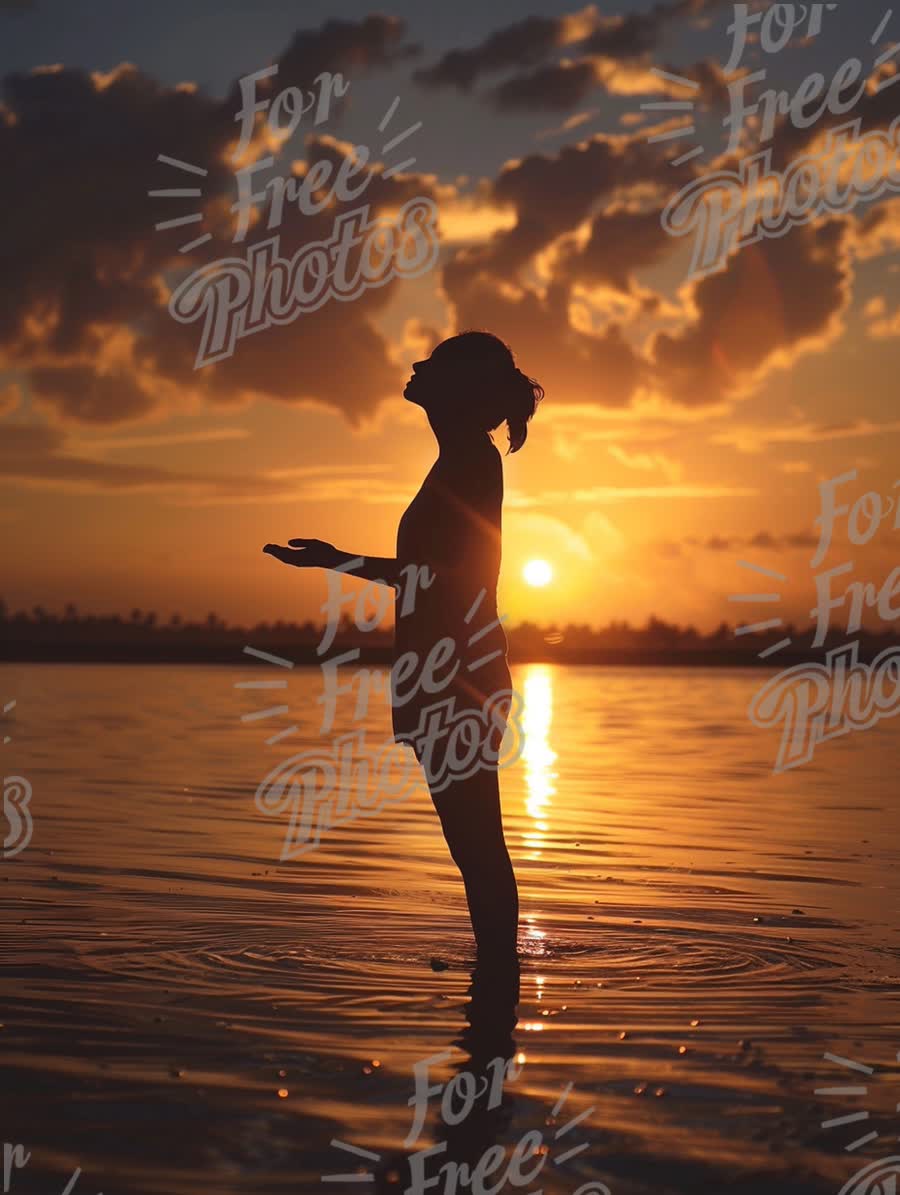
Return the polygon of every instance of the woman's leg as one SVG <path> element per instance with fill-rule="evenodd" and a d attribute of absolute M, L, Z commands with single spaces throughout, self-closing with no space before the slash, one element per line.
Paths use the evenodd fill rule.
<path fill-rule="evenodd" d="M 516 882 L 502 827 L 498 772 L 494 769 L 481 769 L 468 778 L 452 780 L 441 792 L 431 794 L 452 857 L 463 877 L 479 960 L 488 963 L 507 963 L 516 956 L 518 913 L 518 896 Z"/>

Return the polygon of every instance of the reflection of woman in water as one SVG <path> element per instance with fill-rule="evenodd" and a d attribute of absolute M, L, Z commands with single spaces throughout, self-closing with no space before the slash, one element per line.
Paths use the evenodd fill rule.
<path fill-rule="evenodd" d="M 497 618 L 497 585 L 501 554 L 502 460 L 488 433 L 507 422 L 510 451 L 517 451 L 526 439 L 527 425 L 544 390 L 516 368 L 511 352 L 501 340 L 486 332 L 467 332 L 440 343 L 427 360 L 416 362 L 403 396 L 424 409 L 438 442 L 439 456 L 399 524 L 396 558 L 365 557 L 349 574 L 393 586 L 402 594 L 415 569 L 427 566 L 412 598 L 398 603 L 395 636 L 395 666 L 392 676 L 392 715 L 395 740 L 410 744 L 423 767 L 451 854 L 463 877 L 480 963 L 506 963 L 515 959 L 519 895 L 503 835 L 497 766 L 483 766 L 469 776 L 447 777 L 444 767 L 447 738 L 422 737 L 432 708 L 452 697 L 455 723 L 461 711 L 468 712 L 467 733 L 477 727 L 495 760 L 509 708 L 510 676 L 506 659 L 506 638 Z M 337 569 L 359 558 L 318 540 L 294 539 L 288 548 L 270 544 L 263 550 L 294 566 Z M 412 653 L 419 662 L 412 676 L 401 661 Z M 436 646 L 448 638 L 457 644 L 452 656 Z M 429 677 L 428 654 L 432 653 L 432 693 L 420 683 Z M 506 693 L 506 700 L 490 701 L 494 695 Z"/>

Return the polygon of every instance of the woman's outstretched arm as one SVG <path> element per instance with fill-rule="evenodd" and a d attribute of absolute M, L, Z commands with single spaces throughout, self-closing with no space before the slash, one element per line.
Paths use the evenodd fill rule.
<path fill-rule="evenodd" d="M 397 559 L 369 556 L 363 557 L 341 551 L 330 544 L 316 539 L 297 538 L 289 540 L 289 546 L 267 544 L 263 551 L 286 564 L 304 568 L 320 568 L 345 572 L 351 576 L 397 588 L 401 581 Z"/>

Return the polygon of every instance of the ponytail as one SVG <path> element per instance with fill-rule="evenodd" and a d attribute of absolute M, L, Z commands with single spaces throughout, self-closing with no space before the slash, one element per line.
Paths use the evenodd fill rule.
<path fill-rule="evenodd" d="M 505 405 L 509 444 L 508 453 L 515 453 L 525 444 L 528 429 L 527 424 L 534 415 L 537 405 L 543 398 L 545 393 L 543 387 L 533 379 L 524 374 L 520 369 L 514 368 Z"/>

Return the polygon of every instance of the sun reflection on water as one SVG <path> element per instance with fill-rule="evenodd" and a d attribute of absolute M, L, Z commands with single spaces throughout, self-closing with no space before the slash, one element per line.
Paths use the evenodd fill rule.
<path fill-rule="evenodd" d="M 522 716 L 524 735 L 523 757 L 527 790 L 525 808 L 533 824 L 524 835 L 524 843 L 532 850 L 527 857 L 532 860 L 540 859 L 549 825 L 549 812 L 556 789 L 557 773 L 554 766 L 558 756 L 549 743 L 553 709 L 553 691 L 552 672 L 548 665 L 530 665 L 526 671 L 523 687 L 524 708 Z"/>

